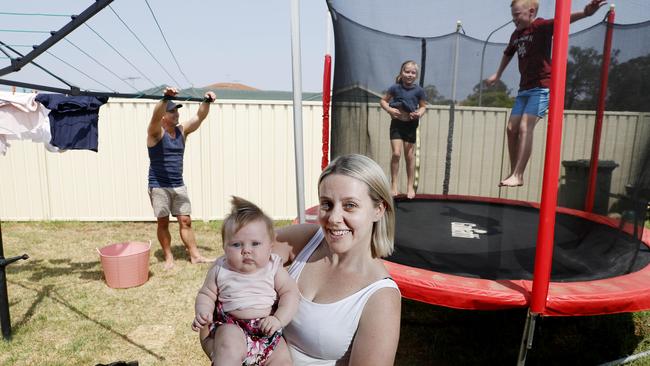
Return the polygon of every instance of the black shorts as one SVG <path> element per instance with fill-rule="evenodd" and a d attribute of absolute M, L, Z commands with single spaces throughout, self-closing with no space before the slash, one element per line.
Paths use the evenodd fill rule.
<path fill-rule="evenodd" d="M 407 122 L 399 120 L 393 119 L 390 126 L 390 139 L 393 140 L 397 139 L 402 140 L 409 143 L 415 143 L 417 134 L 416 134 L 419 121 L 409 121 Z"/>

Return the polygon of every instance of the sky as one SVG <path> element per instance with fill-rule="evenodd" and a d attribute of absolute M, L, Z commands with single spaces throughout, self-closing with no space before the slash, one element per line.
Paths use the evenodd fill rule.
<path fill-rule="evenodd" d="M 49 71 L 72 84 L 87 90 L 131 93 L 162 84 L 184 88 L 190 86 L 200 87 L 219 82 L 235 82 L 265 90 L 292 90 L 291 31 L 291 0 L 241 0 L 235 1 L 213 0 L 115 0 L 107 7 L 35 60 Z M 484 40 L 491 31 L 510 21 L 509 0 L 412 0 L 406 3 L 384 0 L 365 1 L 371 5 L 359 10 L 360 1 L 333 0 L 333 4 L 355 21 L 372 26 L 378 17 L 386 17 L 402 31 L 404 27 L 418 36 L 436 36 L 454 32 L 457 20 L 461 21 L 466 35 Z M 59 15 L 79 14 L 92 4 L 94 0 L 64 0 L 50 1 L 23 0 L 0 2 L 0 40 L 25 55 L 32 49 L 27 46 L 41 43 L 50 35 L 46 32 L 59 29 L 71 20 Z M 299 5 L 300 11 L 301 83 L 303 91 L 320 91 L 322 87 L 323 61 L 327 48 L 329 16 L 325 0 L 302 0 Z M 650 0 L 620 0 L 616 5 L 616 22 L 625 24 L 650 20 Z M 3 79 L 61 87 L 65 85 L 33 66 L 27 66 L 18 72 L 0 76 Z M 601 21 L 607 10 L 601 9 L 595 16 L 572 24 L 571 33 Z M 539 16 L 546 18 L 554 17 L 554 0 L 541 0 Z M 515 27 L 510 24 L 492 35 L 490 41 L 505 42 Z M 588 1 L 572 1 L 572 9 L 581 9 Z M 9 59 L 4 57 L 0 59 L 0 68 L 10 65 Z M 6 13 L 18 13 L 31 15 L 14 15 Z M 432 11 L 422 11 L 426 6 Z"/>

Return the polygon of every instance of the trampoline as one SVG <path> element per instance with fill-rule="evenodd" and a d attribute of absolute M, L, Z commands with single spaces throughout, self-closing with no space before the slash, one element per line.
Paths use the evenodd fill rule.
<path fill-rule="evenodd" d="M 539 205 L 535 203 L 482 197 L 444 195 L 419 195 L 413 200 L 397 199 L 395 203 L 396 213 L 395 253 L 385 260 L 385 265 L 398 285 L 404 297 L 427 303 L 460 309 L 491 310 L 526 307 L 530 305 L 539 213 Z M 645 228 L 642 241 L 627 231 L 634 230 L 629 226 L 621 226 L 621 221 L 577 210 L 559 207 L 557 212 L 552 271 L 545 314 L 555 316 L 592 315 L 643 310 L 650 306 L 650 265 L 650 233 Z M 307 217 L 314 221 L 318 207 L 312 207 L 307 212 Z"/>
<path fill-rule="evenodd" d="M 331 0 L 329 4 L 334 26 L 336 57 L 332 100 L 331 157 L 357 152 L 371 157 L 388 171 L 391 155 L 387 145 L 388 120 L 377 102 L 403 59 L 415 59 L 421 66 L 419 85 L 426 89 L 429 107 L 418 128 L 416 175 L 418 194 L 414 200 L 396 199 L 395 253 L 384 262 L 406 298 L 456 309 L 487 310 L 530 307 L 529 315 L 560 316 L 594 315 L 645 310 L 650 309 L 650 235 L 644 226 L 649 195 L 640 193 L 650 188 L 650 125 L 639 117 L 629 123 L 604 115 L 604 111 L 642 112 L 636 104 L 615 103 L 614 86 L 607 87 L 607 75 L 623 64 L 631 65 L 647 58 L 650 23 L 625 26 L 615 25 L 613 8 L 608 13 L 605 21 L 570 36 L 567 22 L 558 22 L 554 34 L 550 108 L 548 117 L 535 134 L 546 136 L 545 150 L 534 152 L 523 188 L 495 189 L 496 183 L 510 172 L 503 129 L 509 114 L 475 107 L 505 107 L 481 101 L 482 69 L 495 70 L 505 45 L 476 40 L 460 32 L 430 37 L 425 30 L 397 29 L 394 20 L 371 6 L 348 7 L 346 2 Z M 516 66 L 510 65 L 502 77 L 502 98 L 507 99 L 511 90 L 517 90 Z M 575 55 L 593 52 L 593 68 L 602 72 L 588 77 L 576 71 L 586 66 Z M 575 93 L 574 86 L 586 82 L 595 85 L 585 94 Z M 566 19 L 571 7 L 558 3 L 555 9 Z M 596 116 L 579 117 L 583 110 L 596 111 Z M 593 130 L 593 139 L 582 138 Z M 402 169 L 399 185 L 404 186 Z M 624 133 L 629 126 L 636 132 Z M 582 161 L 588 172 L 583 174 Z M 543 147 L 541 140 L 533 145 Z"/>

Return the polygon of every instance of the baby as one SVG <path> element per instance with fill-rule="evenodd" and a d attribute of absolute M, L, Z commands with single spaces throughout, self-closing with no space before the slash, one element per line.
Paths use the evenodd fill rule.
<path fill-rule="evenodd" d="M 270 357 L 274 363 L 292 365 L 288 348 L 282 336 L 282 328 L 288 324 L 297 310 L 299 299 L 299 292 L 295 282 L 283 267 L 281 257 L 271 253 L 271 246 L 275 236 L 272 221 L 262 210 L 252 203 L 238 197 L 233 197 L 231 211 L 224 221 L 222 228 L 224 255 L 218 259 L 208 272 L 203 285 L 197 295 L 195 303 L 195 318 L 192 324 L 192 330 L 200 332 L 201 343 L 204 350 L 211 359 L 213 364 L 222 365 L 264 365 Z M 277 299 L 277 309 L 273 310 Z"/>

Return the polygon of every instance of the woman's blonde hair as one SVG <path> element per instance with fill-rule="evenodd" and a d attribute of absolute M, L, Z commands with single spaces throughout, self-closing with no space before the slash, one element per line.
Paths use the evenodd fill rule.
<path fill-rule="evenodd" d="M 223 245 L 226 245 L 227 241 L 244 226 L 255 221 L 260 220 L 264 222 L 269 236 L 271 240 L 274 240 L 274 229 L 272 219 L 267 215 L 257 206 L 251 202 L 236 196 L 232 196 L 231 202 L 232 206 L 231 211 L 224 220 L 221 230 Z"/>
<path fill-rule="evenodd" d="M 320 190 L 320 184 L 328 175 L 339 174 L 354 178 L 366 184 L 370 198 L 374 203 L 376 208 L 383 204 L 385 210 L 384 214 L 378 221 L 373 224 L 371 243 L 372 254 L 373 258 L 380 258 L 388 256 L 393 252 L 394 246 L 395 222 L 395 214 L 393 200 L 390 191 L 388 179 L 379 165 L 371 159 L 363 155 L 355 154 L 339 156 L 324 169 L 319 178 L 318 185 Z"/>
<path fill-rule="evenodd" d="M 408 61 L 403 62 L 401 66 L 399 74 L 396 77 L 396 83 L 399 84 L 401 83 L 402 77 L 402 73 L 406 67 L 407 66 L 413 64 L 416 69 L 417 74 L 419 74 L 419 66 L 415 61 L 411 60 L 406 60 Z"/>

